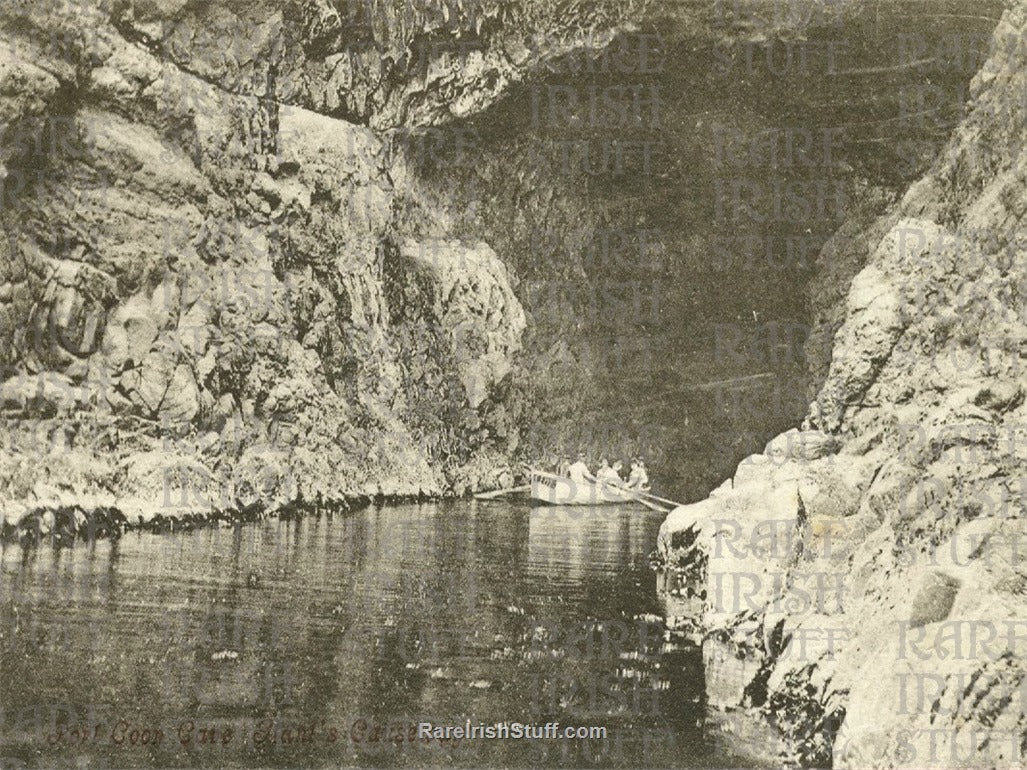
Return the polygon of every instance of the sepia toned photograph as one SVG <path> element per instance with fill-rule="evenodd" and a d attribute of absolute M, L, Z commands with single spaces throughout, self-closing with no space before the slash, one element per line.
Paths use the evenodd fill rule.
<path fill-rule="evenodd" d="M 1027 757 L 1027 0 L 0 0 L 0 770 L 447 768 L 1024 770 Z"/>

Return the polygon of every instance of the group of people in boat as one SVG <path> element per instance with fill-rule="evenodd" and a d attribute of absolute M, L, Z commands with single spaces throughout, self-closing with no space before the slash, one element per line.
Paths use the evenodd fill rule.
<path fill-rule="evenodd" d="M 646 491 L 650 489 L 649 477 L 644 461 L 641 457 L 635 457 L 631 459 L 628 479 L 622 478 L 623 462 L 618 459 L 611 465 L 606 457 L 601 458 L 599 467 L 595 474 L 591 472 L 586 462 L 586 453 L 580 452 L 575 463 L 569 463 L 569 457 L 565 456 L 561 461 L 557 473 L 562 476 L 568 476 L 577 483 L 591 482 L 624 488 L 629 490 Z"/>

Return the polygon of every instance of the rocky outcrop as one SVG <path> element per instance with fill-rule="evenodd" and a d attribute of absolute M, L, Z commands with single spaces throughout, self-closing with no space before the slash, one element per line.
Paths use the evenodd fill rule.
<path fill-rule="evenodd" d="M 0 25 L 0 176 L 3 182 L 0 216 L 0 321 L 12 334 L 0 353 L 0 397 L 8 425 L 4 448 L 13 455 L 1 497 L 13 512 L 25 493 L 14 466 L 51 467 L 54 475 L 78 478 L 77 464 L 90 463 L 93 435 L 103 433 L 116 461 L 64 493 L 109 495 L 132 519 L 181 504 L 192 511 L 248 508 L 262 483 L 269 508 L 300 500 L 436 495 L 493 483 L 506 469 L 507 436 L 497 434 L 493 392 L 508 376 L 527 322 L 506 268 L 489 245 L 436 233 L 427 239 L 409 234 L 403 212 L 408 208 L 405 131 L 472 113 L 493 102 L 507 85 L 568 50 L 607 45 L 624 11 L 531 15 L 530 9 L 441 3 L 437 9 L 332 3 L 325 0 L 281 4 L 73 3 L 74 12 L 56 18 L 47 4 L 21 0 L 6 7 Z M 55 430 L 64 443 L 17 441 L 17 435 Z M 33 500 L 55 502 L 53 490 L 35 490 Z M 553 43 L 531 49 L 533 31 Z"/>
<path fill-rule="evenodd" d="M 458 375 L 471 408 L 477 408 L 486 398 L 490 390 L 510 372 L 512 356 L 521 349 L 521 340 L 526 324 L 524 312 L 511 287 L 507 269 L 488 245 L 483 243 L 466 246 L 459 243 L 440 241 L 417 242 L 409 240 L 400 245 L 400 258 L 410 264 L 413 270 L 425 276 L 432 289 L 433 298 L 421 308 L 446 335 L 454 356 Z"/>
<path fill-rule="evenodd" d="M 292 0 L 282 3 L 70 1 L 59 11 L 37 0 L 12 0 L 0 19 L 3 48 L 0 144 L 5 177 L 0 256 L 0 319 L 14 340 L 0 352 L 0 379 L 58 375 L 116 417 L 179 438 L 241 424 L 257 446 L 281 440 L 313 492 L 401 484 L 414 494 L 457 489 L 500 476 L 514 451 L 533 461 L 570 448 L 629 455 L 643 451 L 668 494 L 695 493 L 801 415 L 807 402 L 799 325 L 806 255 L 777 250 L 782 240 L 816 246 L 834 230 L 843 211 L 817 212 L 818 222 L 767 222 L 771 195 L 730 212 L 720 193 L 743 173 L 764 192 L 782 180 L 803 190 L 827 181 L 863 207 L 850 228 L 872 216 L 887 200 L 866 168 L 893 168 L 895 152 L 862 122 L 863 105 L 839 110 L 838 82 L 863 89 L 862 66 L 897 48 L 889 23 L 862 39 L 847 70 L 825 78 L 774 66 L 774 45 L 842 36 L 841 25 L 866 23 L 859 5 L 824 4 L 776 18 L 774 2 L 689 7 L 645 2 L 540 3 L 469 0 L 416 3 Z M 826 163 L 746 166 L 752 139 L 839 124 L 852 126 L 854 141 Z M 410 244 L 498 257 L 482 259 L 449 304 L 451 272 L 414 269 Z M 696 385 L 752 373 L 768 372 L 723 400 Z M 895 88 L 925 80 L 918 68 L 899 67 Z M 707 281 L 711 253 L 726 280 Z M 895 110 L 889 97 L 874 100 L 872 112 Z M 661 385 L 673 377 L 687 403 Z M 736 344 L 718 347 L 721 327 Z M 846 259 L 842 275 L 866 258 Z"/>
<path fill-rule="evenodd" d="M 233 3 L 124 5 L 112 14 L 112 21 L 125 38 L 142 43 L 179 67 L 228 91 L 300 107 L 381 131 L 438 125 L 483 111 L 533 70 L 566 53 L 601 49 L 637 16 L 644 3 L 597 2 L 588 7 L 548 8 L 535 3 L 434 0 L 423 3 L 344 2 L 340 0 L 291 0 L 285 4 L 257 1 L 238 8 Z"/>
<path fill-rule="evenodd" d="M 1023 618 L 1027 613 L 1027 572 L 1019 543 L 1025 516 L 1023 486 L 1027 321 L 1023 314 L 1027 267 L 1018 246 L 1024 213 L 1023 109 L 1016 95 L 1022 84 L 1023 50 L 1005 43 L 1024 33 L 1027 6 L 1017 2 L 1007 11 L 995 34 L 990 58 L 972 83 L 969 113 L 929 173 L 870 231 L 876 237 L 867 263 L 852 280 L 834 339 L 830 366 L 806 420 L 807 431 L 785 434 L 740 465 L 734 478 L 702 502 L 671 512 L 661 531 L 661 551 L 704 599 L 703 627 L 718 646 L 729 641 L 743 660 L 725 706 L 757 709 L 791 737 L 800 762 L 846 767 L 1006 767 L 1021 764 L 1027 741 L 1023 702 Z"/>

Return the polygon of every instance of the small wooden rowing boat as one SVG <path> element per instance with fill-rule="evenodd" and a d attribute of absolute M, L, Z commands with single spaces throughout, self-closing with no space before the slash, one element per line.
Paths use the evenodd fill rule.
<path fill-rule="evenodd" d="M 594 505 L 636 503 L 640 502 L 637 495 L 628 490 L 622 490 L 610 484 L 598 484 L 585 481 L 577 482 L 567 477 L 536 470 L 530 472 L 530 496 L 532 500 L 551 505 Z"/>

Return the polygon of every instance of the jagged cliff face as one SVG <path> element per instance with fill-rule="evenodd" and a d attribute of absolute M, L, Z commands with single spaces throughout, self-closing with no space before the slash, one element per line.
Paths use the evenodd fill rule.
<path fill-rule="evenodd" d="M 843 767 L 1004 767 L 1021 765 L 1027 745 L 1023 617 L 1027 616 L 1027 576 L 1022 553 L 1027 369 L 1027 264 L 1019 235 L 1024 223 L 1024 48 L 1027 8 L 1018 2 L 1008 9 L 994 34 L 990 55 L 970 85 L 966 114 L 935 163 L 890 212 L 856 235 L 870 246 L 865 266 L 855 275 L 841 308 L 829 366 L 803 430 L 784 434 L 748 460 L 707 501 L 672 512 L 661 533 L 662 548 L 703 607 L 704 624 L 716 641 L 750 663 L 727 676 L 735 686 L 722 705 L 746 704 L 765 712 L 795 740 L 801 760 Z"/>
<path fill-rule="evenodd" d="M 413 164 L 417 195 L 448 215 L 417 225 L 430 233 L 440 226 L 488 240 L 509 266 L 529 320 L 521 366 L 514 370 L 508 403 L 519 418 L 526 455 L 538 460 L 561 451 L 647 455 L 660 487 L 677 499 L 700 499 L 746 455 L 806 414 L 810 381 L 822 382 L 830 357 L 830 340 L 839 323 L 837 308 L 853 275 L 867 262 L 869 245 L 836 231 L 861 234 L 924 170 L 955 124 L 958 95 L 978 65 L 937 72 L 911 62 L 910 19 L 916 19 L 916 42 L 932 51 L 954 32 L 990 35 L 987 16 L 968 21 L 958 14 L 926 13 L 922 4 L 825 4 L 825 8 L 759 2 L 702 6 L 656 4 L 640 24 L 640 33 L 617 36 L 602 56 L 555 58 L 533 79 L 463 126 L 477 139 L 472 145 Z M 921 88 L 942 104 L 928 119 L 910 116 Z"/>
<path fill-rule="evenodd" d="M 893 47 L 903 21 L 847 52 L 845 73 L 829 74 L 848 25 L 870 28 L 863 4 L 778 17 L 771 2 L 732 6 L 737 15 L 655 4 L 441 3 L 83 3 L 58 19 L 48 5 L 24 0 L 5 12 L 3 30 L 10 47 L 4 103 L 5 227 L 9 250 L 3 311 L 12 331 L 4 398 L 15 417 L 91 403 L 91 412 L 129 420 L 133 439 L 165 438 L 216 476 L 235 475 L 245 445 L 275 457 L 307 495 L 351 490 L 431 494 L 496 483 L 509 457 L 547 462 L 559 451 L 647 455 L 667 492 L 697 498 L 741 457 L 802 416 L 807 402 L 806 285 L 818 275 L 811 256 L 840 224 L 858 227 L 878 213 L 918 162 L 899 171 L 877 128 L 861 128 L 829 159 L 751 160 L 748 143 L 799 128 L 793 146 L 836 124 L 861 124 L 862 111 L 835 93 L 865 83 L 864 69 Z M 807 217 L 780 212 L 768 190 L 782 183 L 816 209 Z M 824 281 L 835 291 L 867 258 L 859 249 L 838 262 L 841 276 Z M 811 337 L 823 339 L 840 322 L 828 300 Z M 756 373 L 762 376 L 734 391 L 705 384 Z M 896 84 L 919 84 L 928 74 L 900 65 Z M 886 98 L 872 101 L 887 127 L 897 107 Z M 798 42 L 813 52 L 800 64 L 791 46 Z M 811 343 L 813 372 L 824 355 Z M 749 186 L 731 199 L 740 174 Z M 148 468 L 132 488 L 153 482 Z"/>
<path fill-rule="evenodd" d="M 408 131 L 478 111 L 539 63 L 578 47 L 602 46 L 626 10 L 561 17 L 543 7 L 448 3 L 415 11 L 409 4 L 333 4 L 326 1 L 285 3 L 68 3 L 62 12 L 38 1 L 7 4 L 0 17 L 5 56 L 0 65 L 0 157 L 3 185 L 0 313 L 4 329 L 2 401 L 15 424 L 53 417 L 40 428 L 7 431 L 8 498 L 118 490 L 141 513 L 168 502 L 168 469 L 180 461 L 197 472 L 172 473 L 172 498 L 196 507 L 241 505 L 258 495 L 246 477 L 256 467 L 270 468 L 266 486 L 288 498 L 364 494 L 435 494 L 489 483 L 497 469 L 511 426 L 486 422 L 492 389 L 507 375 L 526 323 L 506 267 L 488 244 L 439 232 L 413 240 L 397 224 L 408 158 L 420 146 Z M 136 458 L 125 463 L 100 458 L 107 450 Z M 456 133 L 434 135 L 434 142 L 460 143 Z"/>

